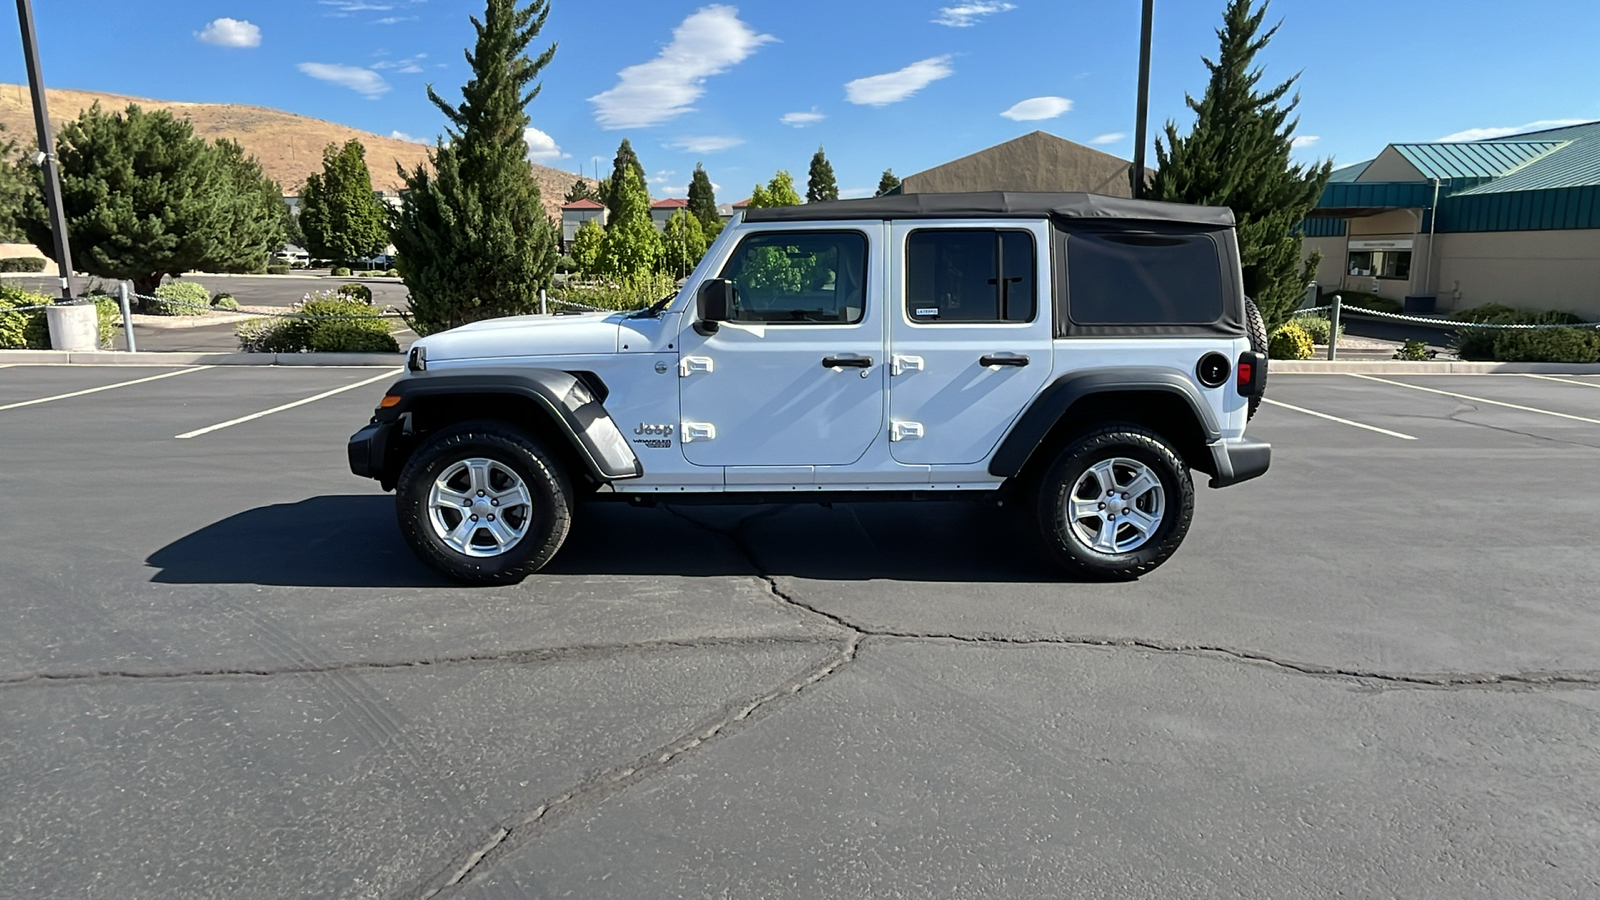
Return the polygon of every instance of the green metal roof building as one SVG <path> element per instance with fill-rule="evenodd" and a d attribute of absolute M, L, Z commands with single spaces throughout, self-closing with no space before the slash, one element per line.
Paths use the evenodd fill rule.
<path fill-rule="evenodd" d="M 1395 299 L 1436 295 L 1439 308 L 1451 309 L 1493 302 L 1528 308 L 1557 308 L 1600 319 L 1600 121 L 1476 141 L 1391 144 L 1372 160 L 1337 170 L 1303 228 L 1307 253 L 1323 252 L 1317 280 L 1325 288 L 1368 291 Z M 1413 309 L 1427 306 L 1427 300 L 1412 300 Z"/>

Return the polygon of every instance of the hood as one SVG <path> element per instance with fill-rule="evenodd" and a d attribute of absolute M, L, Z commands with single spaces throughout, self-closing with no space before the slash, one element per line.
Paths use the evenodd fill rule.
<path fill-rule="evenodd" d="M 484 320 L 419 339 L 413 346 L 425 346 L 428 360 L 436 361 L 512 357 L 614 353 L 618 351 L 621 313 L 593 313 L 578 315 L 528 315 Z"/>

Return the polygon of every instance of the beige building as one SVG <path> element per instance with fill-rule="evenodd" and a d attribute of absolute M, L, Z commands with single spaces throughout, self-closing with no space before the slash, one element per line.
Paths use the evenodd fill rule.
<path fill-rule="evenodd" d="M 1129 176 L 1131 162 L 1038 130 L 1031 133 L 916 174 L 904 178 L 898 193 L 947 193 L 981 191 L 1076 191 L 1129 198 L 1133 189 Z"/>
<path fill-rule="evenodd" d="M 1492 302 L 1527 309 L 1555 309 L 1573 312 L 1590 321 L 1600 321 L 1600 122 L 1472 142 L 1389 145 L 1375 159 L 1337 171 L 1304 227 L 1304 252 L 1322 254 L 1316 278 L 1323 291 L 1340 289 L 1367 292 L 1406 303 L 1412 311 L 1451 311 Z"/>

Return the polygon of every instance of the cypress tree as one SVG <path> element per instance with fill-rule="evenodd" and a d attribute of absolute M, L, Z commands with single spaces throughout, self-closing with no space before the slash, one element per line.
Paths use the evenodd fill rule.
<path fill-rule="evenodd" d="M 1263 71 L 1252 67 L 1256 54 L 1267 45 L 1279 26 L 1260 32 L 1269 2 L 1255 9 L 1253 0 L 1230 0 L 1225 10 L 1223 27 L 1217 31 L 1220 47 L 1217 60 L 1203 59 L 1211 78 L 1201 99 L 1185 96 L 1197 119 L 1188 135 L 1180 135 L 1171 120 L 1165 126 L 1166 142 L 1156 141 L 1158 167 L 1148 195 L 1153 199 L 1232 207 L 1236 217 L 1245 292 L 1255 300 L 1270 327 L 1287 319 L 1298 304 L 1318 260 L 1301 261 L 1301 240 L 1294 230 L 1318 201 L 1332 168 L 1328 161 L 1309 167 L 1291 162 L 1292 140 L 1299 119 L 1290 118 L 1300 99 L 1289 94 L 1299 75 L 1264 90 L 1257 90 Z"/>
<path fill-rule="evenodd" d="M 630 167 L 624 167 L 612 190 L 612 199 L 616 205 L 616 211 L 608 221 L 598 264 L 599 270 L 626 283 L 654 272 L 662 253 L 661 236 L 656 230 L 651 216 L 648 195 L 636 171 Z"/>
<path fill-rule="evenodd" d="M 823 148 L 819 147 L 818 151 L 813 156 L 810 164 L 806 202 L 810 203 L 839 200 L 839 194 L 834 172 L 830 162 L 826 159 Z"/>
<path fill-rule="evenodd" d="M 301 229 L 307 241 L 306 248 L 314 257 L 339 261 L 354 260 L 375 255 L 389 243 L 388 207 L 375 196 L 363 144 L 352 138 L 343 145 L 329 144 L 323 153 L 323 172 L 309 175 L 301 191 Z"/>
<path fill-rule="evenodd" d="M 622 182 L 622 175 L 625 169 L 630 169 L 635 172 L 644 194 L 647 208 L 649 203 L 648 190 L 648 180 L 644 169 L 628 139 L 624 138 L 619 146 L 611 175 L 603 184 L 602 202 L 608 207 L 608 222 L 618 215 L 621 199 L 616 191 Z"/>
<path fill-rule="evenodd" d="M 717 207 L 713 186 L 701 163 L 697 163 L 688 188 L 688 210 L 698 219 L 703 230 L 720 228 L 721 220 Z"/>
<path fill-rule="evenodd" d="M 892 169 L 885 169 L 881 177 L 880 181 L 875 192 L 874 196 L 884 196 L 889 194 L 897 189 L 901 187 L 901 180 L 893 174 Z"/>
<path fill-rule="evenodd" d="M 214 253 L 200 262 L 198 267 L 206 271 L 234 273 L 265 272 L 271 252 L 283 244 L 285 237 L 284 218 L 288 210 L 277 183 L 266 177 L 258 160 L 246 155 L 240 144 L 230 140 L 219 140 L 211 151 L 217 177 L 221 179 L 220 201 L 224 206 L 224 214 L 218 219 Z"/>
<path fill-rule="evenodd" d="M 549 285 L 558 256 L 559 232 L 544 211 L 524 136 L 530 120 L 525 108 L 541 91 L 535 79 L 556 53 L 554 44 L 532 59 L 526 50 L 538 36 L 548 16 L 547 0 L 534 0 L 520 9 L 516 0 L 487 0 L 484 19 L 471 18 L 477 34 L 476 47 L 466 54 L 473 76 L 463 88 L 463 103 L 453 106 L 428 88 L 428 96 L 448 119 L 449 133 L 430 154 L 433 172 L 423 165 L 402 173 L 407 187 L 393 232 L 401 274 L 410 290 L 413 328 L 428 333 L 486 318 L 532 312 L 538 308 L 538 292 Z"/>

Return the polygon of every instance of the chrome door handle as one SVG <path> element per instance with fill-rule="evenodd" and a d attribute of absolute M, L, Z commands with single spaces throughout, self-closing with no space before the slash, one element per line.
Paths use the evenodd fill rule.
<path fill-rule="evenodd" d="M 840 368 L 851 367 L 864 369 L 872 367 L 874 360 L 870 357 L 858 357 L 842 358 L 829 356 L 822 359 L 822 366 L 828 368 Z"/>
<path fill-rule="evenodd" d="M 1029 363 L 1029 357 L 1025 355 L 1003 356 L 985 355 L 979 359 L 980 366 L 987 367 L 1001 366 L 1026 367 Z"/>

